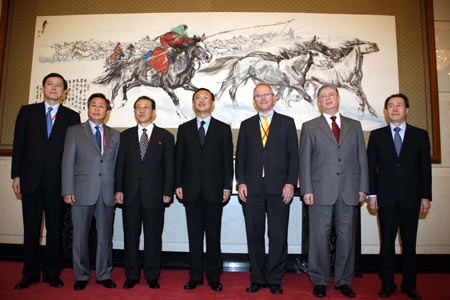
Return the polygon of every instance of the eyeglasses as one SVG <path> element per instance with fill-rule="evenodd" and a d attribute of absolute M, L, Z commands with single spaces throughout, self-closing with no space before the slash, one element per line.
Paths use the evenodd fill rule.
<path fill-rule="evenodd" d="M 393 109 L 394 107 L 397 108 L 401 108 L 405 106 L 403 103 L 391 103 L 386 106 L 390 109 Z"/>
<path fill-rule="evenodd" d="M 331 92 L 327 94 L 323 94 L 319 96 L 319 99 L 322 100 L 329 98 L 333 98 L 337 96 L 337 94 L 332 92 Z"/>
<path fill-rule="evenodd" d="M 259 99 L 263 97 L 268 97 L 274 94 L 272 93 L 264 93 L 262 94 L 258 94 L 254 95 L 255 100 L 256 99 Z"/>

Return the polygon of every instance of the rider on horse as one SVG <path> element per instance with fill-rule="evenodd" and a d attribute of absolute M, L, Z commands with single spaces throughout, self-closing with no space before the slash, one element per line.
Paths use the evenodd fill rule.
<path fill-rule="evenodd" d="M 168 56 L 173 50 L 173 48 L 180 48 L 186 45 L 186 44 L 192 40 L 186 34 L 187 25 L 180 25 L 172 29 L 173 30 L 169 32 L 159 37 L 161 44 L 161 46 L 152 51 L 150 51 L 146 54 L 144 59 L 146 64 L 149 66 L 153 66 L 155 70 L 160 71 L 164 74 L 166 74 L 168 70 L 169 63 Z"/>

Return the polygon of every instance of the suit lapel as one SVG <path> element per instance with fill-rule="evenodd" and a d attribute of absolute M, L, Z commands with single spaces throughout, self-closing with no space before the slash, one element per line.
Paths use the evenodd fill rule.
<path fill-rule="evenodd" d="M 259 114 L 256 114 L 255 116 L 251 118 L 249 126 L 250 128 L 251 135 L 252 136 L 256 137 L 257 141 L 258 147 L 263 148 L 265 148 L 263 146 L 261 134 L 261 128 Z M 266 144 L 267 146 L 267 141 Z"/>
<path fill-rule="evenodd" d="M 210 122 L 208 129 L 206 133 L 205 139 L 203 147 L 209 143 L 207 142 L 214 138 L 214 134 L 213 136 L 212 132 L 215 132 L 216 128 L 216 121 L 212 116 Z"/>
<path fill-rule="evenodd" d="M 407 123 L 406 125 L 405 132 L 403 142 L 402 140 L 402 145 L 399 157 L 403 156 L 402 155 L 408 147 L 410 139 L 410 129 Z"/>
<path fill-rule="evenodd" d="M 341 115 L 340 114 L 341 122 L 340 132 L 339 141 L 340 141 L 339 144 L 345 143 L 344 142 L 344 141 L 348 135 L 349 131 L 350 133 L 349 126 L 350 126 L 348 121 L 347 118 Z M 334 134 L 333 135 L 334 137 Z"/>
<path fill-rule="evenodd" d="M 42 102 L 38 109 L 38 116 L 41 129 L 41 132 L 45 138 L 46 139 L 48 139 L 47 133 L 46 116 L 45 106 L 44 102 Z"/>
<path fill-rule="evenodd" d="M 63 120 L 64 120 L 65 116 L 65 111 L 62 105 L 63 104 L 60 104 L 55 119 L 49 139 L 52 139 L 55 134 L 61 129 Z M 46 122 L 45 123 L 46 125 Z"/>
<path fill-rule="evenodd" d="M 82 125 L 84 134 L 86 135 L 89 141 L 99 154 L 100 154 L 100 150 L 94 137 L 94 136 L 93 132 L 89 123 L 89 121 L 87 121 Z M 105 126 L 104 129 L 105 131 Z"/>
<path fill-rule="evenodd" d="M 112 139 L 112 135 L 110 127 L 109 127 L 104 124 L 103 125 L 103 129 L 104 139 L 105 141 L 103 155 L 106 152 L 110 144 Z"/>
<path fill-rule="evenodd" d="M 150 139 L 147 150 L 144 156 L 144 159 L 145 161 L 148 156 L 152 156 L 154 152 L 156 149 L 156 143 L 159 142 L 160 142 L 161 133 L 159 129 L 155 124 L 152 133 Z M 140 153 L 140 146 L 140 144 L 138 148 L 139 148 L 138 152 Z"/>
<path fill-rule="evenodd" d="M 321 117 L 319 117 L 318 121 L 318 125 L 319 129 L 323 131 L 326 136 L 334 143 L 337 144 L 336 138 L 335 137 L 324 115 L 322 113 Z M 341 128 L 342 126 L 342 117 L 341 119 Z"/>
<path fill-rule="evenodd" d="M 395 146 L 392 135 L 390 125 L 388 124 L 385 128 L 383 132 L 384 134 L 384 139 L 389 150 L 389 151 L 394 158 L 395 160 L 398 157 L 396 151 Z"/>

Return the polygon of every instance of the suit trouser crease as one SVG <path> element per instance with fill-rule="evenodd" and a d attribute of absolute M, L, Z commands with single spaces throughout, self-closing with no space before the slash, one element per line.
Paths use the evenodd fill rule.
<path fill-rule="evenodd" d="M 189 249 L 191 261 L 190 276 L 190 280 L 199 281 L 203 280 L 203 273 L 205 272 L 208 281 L 218 281 L 223 270 L 223 264 L 221 254 L 221 224 L 223 208 L 222 202 L 208 202 L 205 196 L 201 196 L 195 201 L 185 200 L 186 215 L 189 243 Z M 206 252 L 205 263 L 203 259 L 203 242 L 206 235 Z"/>
<path fill-rule="evenodd" d="M 96 219 L 97 241 L 96 266 L 96 280 L 105 280 L 110 278 L 112 267 L 112 238 L 113 228 L 114 206 L 106 206 L 101 195 L 95 204 L 90 206 L 74 205 L 72 207 L 73 239 L 73 264 L 76 281 L 89 280 L 90 276 L 90 269 L 88 239 L 90 226 L 94 216 Z"/>
<path fill-rule="evenodd" d="M 60 195 L 55 194 L 48 191 L 44 188 L 45 184 L 41 183 L 36 191 L 30 194 L 22 193 L 22 209 L 24 229 L 24 257 L 25 263 L 23 269 L 23 277 L 40 278 L 40 251 L 39 249 L 43 211 L 45 211 L 46 243 L 44 263 L 42 268 L 43 278 L 52 278 L 59 277 L 62 270 L 63 262 L 62 234 L 63 220 L 63 201 Z"/>
<path fill-rule="evenodd" d="M 380 270 L 380 277 L 382 281 L 382 285 L 389 288 L 394 282 L 395 260 L 395 242 L 398 230 L 399 228 L 402 245 L 402 253 L 401 257 L 403 278 L 402 287 L 416 288 L 417 269 L 416 264 L 416 244 L 419 215 L 419 209 L 406 209 L 401 207 L 398 201 L 392 207 L 379 207 L 379 216 L 381 237 Z"/>
<path fill-rule="evenodd" d="M 127 280 L 139 280 L 140 275 L 139 245 L 142 226 L 144 230 L 144 277 L 149 280 L 157 280 L 160 276 L 162 241 L 162 234 L 164 222 L 164 208 L 145 208 L 138 192 L 135 199 L 129 206 L 124 206 L 122 211 L 123 215 L 123 225 L 125 241 L 125 272 Z"/>
<path fill-rule="evenodd" d="M 250 278 L 251 282 L 262 284 L 267 283 L 280 285 L 286 270 L 287 260 L 287 234 L 290 206 L 283 203 L 281 195 L 271 195 L 266 193 L 264 186 L 258 195 L 248 195 L 247 202 L 243 204 L 243 208 L 246 226 L 249 258 L 251 269 Z M 265 248 L 265 219 L 267 213 L 269 248 L 268 258 L 266 263 Z"/>
<path fill-rule="evenodd" d="M 350 285 L 354 277 L 355 259 L 355 247 L 357 206 L 352 206 L 345 204 L 339 192 L 338 198 L 334 205 L 319 205 L 315 204 L 309 207 L 309 227 L 310 225 L 308 258 L 309 276 L 314 285 L 321 285 L 328 286 L 330 279 L 330 259 L 329 244 L 332 221 L 334 220 L 337 240 L 336 243 L 336 256 L 334 276 L 334 282 L 335 286 Z"/>

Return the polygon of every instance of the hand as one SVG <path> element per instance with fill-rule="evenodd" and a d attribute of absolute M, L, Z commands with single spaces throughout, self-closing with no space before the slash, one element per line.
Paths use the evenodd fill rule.
<path fill-rule="evenodd" d="M 231 192 L 227 190 L 224 190 L 223 193 L 223 199 L 222 203 L 224 203 L 229 199 Z"/>
<path fill-rule="evenodd" d="M 427 199 L 423 199 L 422 198 L 421 203 L 420 213 L 425 214 L 427 214 L 429 212 L 431 204 L 431 201 Z"/>
<path fill-rule="evenodd" d="M 283 199 L 283 203 L 285 204 L 289 204 L 291 201 L 293 197 L 294 193 L 294 186 L 291 184 L 285 184 L 283 188 L 282 195 Z"/>
<path fill-rule="evenodd" d="M 366 193 L 362 192 L 359 192 L 359 201 L 358 199 L 359 203 L 361 203 L 365 200 L 366 196 Z"/>
<path fill-rule="evenodd" d="M 303 196 L 303 200 L 306 205 L 312 205 L 314 204 L 313 193 L 308 193 Z"/>
<path fill-rule="evenodd" d="M 181 200 L 183 199 L 183 191 L 181 187 L 178 188 L 177 187 L 175 192 L 177 197 Z"/>
<path fill-rule="evenodd" d="M 20 177 L 16 177 L 13 179 L 12 186 L 12 187 L 15 193 L 19 194 L 21 193 L 20 190 Z"/>
<path fill-rule="evenodd" d="M 238 195 L 241 201 L 246 202 L 247 200 L 247 185 L 245 184 L 240 184 L 238 187 Z"/>
<path fill-rule="evenodd" d="M 75 199 L 73 194 L 71 195 L 64 195 L 64 202 L 68 204 L 73 205 L 75 203 Z"/>
<path fill-rule="evenodd" d="M 377 210 L 378 210 L 377 197 L 370 197 L 368 198 L 369 204 L 370 209 L 374 211 Z"/>
<path fill-rule="evenodd" d="M 166 204 L 170 203 L 171 199 L 171 198 L 172 197 L 163 195 L 163 202 Z"/>
<path fill-rule="evenodd" d="M 115 203 L 118 204 L 123 204 L 123 193 L 121 192 L 116 192 L 115 195 Z"/>

